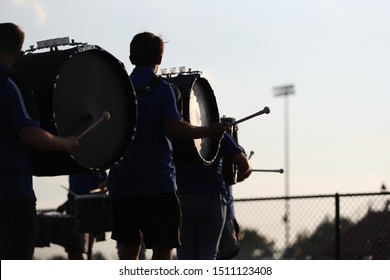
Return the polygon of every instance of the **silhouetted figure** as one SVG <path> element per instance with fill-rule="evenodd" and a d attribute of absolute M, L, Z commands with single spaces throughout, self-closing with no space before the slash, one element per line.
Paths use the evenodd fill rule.
<path fill-rule="evenodd" d="M 60 150 L 69 153 L 74 152 L 78 145 L 78 140 L 75 136 L 65 138 L 56 136 L 40 128 L 39 123 L 32 112 L 30 104 L 26 102 L 28 95 L 31 99 L 31 91 L 22 91 L 12 77 L 11 68 L 23 55 L 22 48 L 24 41 L 24 33 L 18 26 L 12 23 L 0 23 L 0 156 L 0 213 L 2 226 L 0 232 L 0 259 L 4 260 L 11 259 L 31 259 L 33 255 L 38 231 L 37 225 L 36 200 L 32 182 L 32 172 L 28 152 L 28 147 L 44 150 Z"/>
<path fill-rule="evenodd" d="M 120 259 L 139 259 L 142 240 L 147 248 L 153 250 L 153 259 L 172 259 L 172 250 L 180 245 L 179 233 L 181 222 L 181 215 L 176 183 L 171 136 L 188 139 L 211 137 L 218 139 L 222 138 L 223 133 L 229 129 L 229 125 L 217 123 L 206 127 L 197 127 L 183 121 L 177 109 L 175 97 L 172 87 L 167 83 L 156 76 L 157 71 L 162 59 L 164 47 L 163 41 L 160 37 L 148 32 L 136 34 L 130 43 L 130 61 L 135 67 L 130 76 L 138 97 L 137 133 L 127 154 L 119 166 L 111 169 L 109 176 L 109 193 L 112 198 L 113 210 L 113 225 L 112 238 L 117 241 L 121 249 Z"/>

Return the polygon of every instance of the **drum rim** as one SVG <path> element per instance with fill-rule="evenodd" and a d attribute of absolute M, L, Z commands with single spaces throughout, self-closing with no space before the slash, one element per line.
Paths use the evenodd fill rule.
<path fill-rule="evenodd" d="M 29 149 L 29 155 L 31 159 L 32 172 L 34 176 L 52 176 L 83 173 L 92 170 L 104 170 L 119 165 L 127 154 L 134 139 L 136 134 L 138 115 L 138 101 L 124 64 L 109 52 L 96 45 L 88 45 L 84 44 L 58 49 L 41 49 L 29 52 L 19 61 L 14 66 L 12 70 L 22 75 L 31 90 L 34 101 L 37 106 L 37 118 L 40 122 L 42 128 L 57 136 L 61 136 L 57 127 L 59 123 L 57 116 L 55 116 L 53 108 L 53 95 L 58 82 L 58 76 L 61 72 L 63 66 L 69 60 L 69 56 L 73 56 L 78 53 L 92 50 L 101 53 L 102 57 L 110 66 L 106 72 L 120 77 L 116 80 L 111 80 L 113 84 L 123 91 L 123 99 L 130 108 L 134 108 L 128 113 L 123 113 L 126 117 L 122 117 L 124 125 L 123 124 L 122 142 L 118 142 L 119 149 L 113 148 L 107 151 L 95 166 L 92 157 L 85 157 L 86 161 L 79 162 L 74 156 L 62 151 L 44 151 L 33 149 Z M 129 80 L 129 86 L 126 84 Z"/>
<path fill-rule="evenodd" d="M 128 143 L 121 153 L 120 152 L 121 156 L 116 160 L 97 167 L 85 166 L 75 157 L 74 153 L 69 155 L 72 160 L 79 165 L 92 171 L 100 171 L 109 169 L 120 165 L 123 160 L 128 153 L 133 142 L 136 134 L 138 117 L 138 106 L 137 97 L 133 86 L 129 77 L 126 69 L 123 63 L 110 53 L 104 49 L 97 45 L 89 45 L 85 46 L 77 46 L 69 50 L 73 53 L 69 56 L 69 60 L 75 57 L 79 54 L 90 52 L 95 52 L 102 53 L 106 57 L 107 57 L 115 64 L 117 69 L 121 70 L 116 74 L 121 73 L 123 81 L 127 80 L 129 81 L 128 90 L 128 95 L 127 97 L 130 104 L 134 105 L 132 117 L 129 121 L 130 123 L 129 128 L 129 134 L 127 141 L 122 141 Z M 61 77 L 60 73 L 57 73 L 56 78 L 53 85 L 53 102 L 52 106 L 54 107 L 55 98 L 54 97 L 57 86 L 58 81 Z M 58 125 L 56 116 L 53 111 L 53 118 L 54 124 L 57 130 L 57 134 L 61 136 L 58 130 Z"/>
<path fill-rule="evenodd" d="M 186 96 L 181 97 L 184 99 L 187 98 L 189 99 L 195 83 L 198 83 L 201 88 L 206 92 L 211 93 L 208 97 L 208 103 L 212 105 L 216 111 L 216 112 L 211 113 L 215 116 L 212 121 L 218 122 L 220 118 L 219 117 L 219 111 L 217 102 L 216 97 L 212 88 L 208 80 L 204 77 L 202 77 L 199 71 L 191 73 L 181 73 L 174 77 L 167 77 L 166 80 L 167 82 L 175 85 L 181 91 L 184 86 Z M 200 159 L 205 165 L 209 165 L 213 164 L 218 155 L 220 147 L 220 141 L 215 141 L 216 147 L 215 152 L 210 160 L 203 157 L 195 144 L 195 139 L 191 139 L 191 148 L 195 149 Z M 182 116 L 184 121 L 190 123 L 190 116 L 189 111 L 186 117 L 184 111 Z M 191 79 L 191 82 L 184 82 L 180 83 L 174 82 L 181 79 Z"/>

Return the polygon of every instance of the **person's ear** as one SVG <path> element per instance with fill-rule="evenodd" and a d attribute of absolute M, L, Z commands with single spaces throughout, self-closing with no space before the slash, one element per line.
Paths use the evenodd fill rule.
<path fill-rule="evenodd" d="M 160 55 L 157 60 L 157 65 L 161 65 L 162 59 L 162 55 Z"/>

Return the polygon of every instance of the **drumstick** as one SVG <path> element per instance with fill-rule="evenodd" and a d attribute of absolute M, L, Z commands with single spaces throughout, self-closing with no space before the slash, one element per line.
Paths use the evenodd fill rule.
<path fill-rule="evenodd" d="M 235 121 L 232 124 L 231 122 L 231 126 L 236 125 L 237 125 L 237 124 L 250 119 L 260 115 L 263 114 L 269 114 L 270 112 L 270 111 L 269 107 L 264 107 L 264 109 L 258 112 L 243 118 L 239 120 Z"/>
<path fill-rule="evenodd" d="M 85 135 L 95 127 L 103 121 L 105 120 L 109 120 L 110 118 L 110 113 L 106 111 L 103 111 L 101 114 L 101 115 L 97 120 L 90 124 L 90 126 L 85 129 L 78 137 L 78 139 L 79 139 Z"/>
<path fill-rule="evenodd" d="M 282 169 L 274 169 L 276 170 L 269 169 L 271 170 L 265 169 L 252 169 L 252 172 L 272 172 L 279 173 L 283 174 L 284 172 L 284 170 Z"/>
<path fill-rule="evenodd" d="M 79 195 L 77 194 L 73 191 L 61 184 L 60 186 L 64 189 L 68 191 L 70 193 L 76 197 L 77 196 Z"/>

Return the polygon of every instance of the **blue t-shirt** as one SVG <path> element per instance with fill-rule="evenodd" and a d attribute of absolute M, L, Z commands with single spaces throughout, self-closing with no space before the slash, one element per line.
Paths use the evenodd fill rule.
<path fill-rule="evenodd" d="M 175 96 L 172 87 L 166 82 L 161 80 L 156 89 L 146 95 L 138 97 L 138 114 L 136 132 L 135 138 L 131 144 L 129 151 L 123 160 L 120 165 L 110 170 L 109 179 L 109 194 L 113 197 L 122 197 L 134 195 L 142 195 L 169 192 L 177 189 L 175 178 L 175 169 L 173 161 L 173 150 L 171 138 L 165 126 L 165 121 L 169 119 L 181 119 L 181 116 L 177 109 Z M 130 75 L 131 80 L 135 89 L 142 89 L 151 83 L 156 76 L 152 69 L 147 67 L 136 67 Z"/>
<path fill-rule="evenodd" d="M 187 166 L 177 166 L 176 168 L 179 193 L 209 195 L 226 195 L 224 176 L 222 172 L 223 160 L 230 160 L 243 151 L 240 146 L 238 146 L 234 140 L 229 134 L 225 133 L 220 143 L 220 146 L 217 157 L 211 165 L 202 165 L 202 164 Z"/>
<path fill-rule="evenodd" d="M 18 136 L 18 132 L 23 128 L 29 126 L 39 126 L 39 122 L 31 118 L 28 113 L 20 90 L 13 80 L 8 77 L 0 83 L 0 201 L 7 201 L 30 198 L 35 198 L 32 183 L 32 173 L 28 153 L 28 149 Z M 8 67 L 4 64 L 0 63 L 0 71 L 5 72 L 9 71 Z"/>
<path fill-rule="evenodd" d="M 72 175 L 69 176 L 69 189 L 73 192 L 80 195 L 89 194 L 92 190 L 96 189 L 99 185 L 107 179 L 107 176 L 105 171 L 102 171 L 98 172 L 94 172 L 86 174 L 82 174 Z"/>

